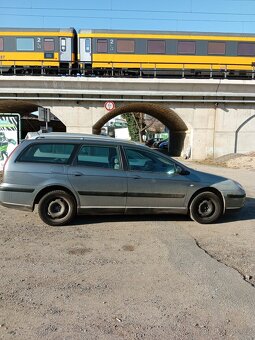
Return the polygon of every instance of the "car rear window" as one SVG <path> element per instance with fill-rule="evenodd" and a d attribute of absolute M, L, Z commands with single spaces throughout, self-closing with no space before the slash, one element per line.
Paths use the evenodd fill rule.
<path fill-rule="evenodd" d="M 43 144 L 34 144 L 28 147 L 20 156 L 17 161 L 22 162 L 44 163 L 48 163 L 67 164 L 71 156 L 75 146 L 74 144 L 47 143 Z"/>

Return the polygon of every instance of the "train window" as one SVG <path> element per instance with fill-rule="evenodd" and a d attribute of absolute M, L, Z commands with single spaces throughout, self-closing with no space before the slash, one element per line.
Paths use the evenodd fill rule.
<path fill-rule="evenodd" d="M 196 45 L 195 41 L 180 41 L 178 42 L 178 46 L 177 48 L 178 54 L 195 54 L 196 52 Z"/>
<path fill-rule="evenodd" d="M 61 47 L 61 52 L 66 52 L 66 39 L 65 38 L 61 38 L 61 44 L 60 49 Z"/>
<path fill-rule="evenodd" d="M 117 52 L 120 53 L 134 53 L 135 49 L 135 42 L 134 40 L 122 39 L 118 39 L 117 42 Z"/>
<path fill-rule="evenodd" d="M 86 38 L 85 41 L 85 52 L 90 53 L 91 51 L 91 42 L 89 38 Z"/>
<path fill-rule="evenodd" d="M 17 51 L 34 51 L 34 38 L 17 38 L 16 41 L 17 47 Z"/>
<path fill-rule="evenodd" d="M 255 43 L 238 43 L 238 55 L 245 56 L 254 56 L 255 54 Z"/>
<path fill-rule="evenodd" d="M 108 51 L 107 44 L 107 40 L 105 39 L 98 39 L 97 42 L 97 52 L 100 53 L 107 53 Z"/>
<path fill-rule="evenodd" d="M 208 54 L 213 55 L 225 55 L 226 47 L 226 46 L 225 42 L 208 42 Z"/>
<path fill-rule="evenodd" d="M 44 41 L 44 51 L 54 51 L 55 48 L 54 43 L 54 39 L 52 38 L 45 38 Z"/>
<path fill-rule="evenodd" d="M 3 39 L 4 38 L 0 38 L 0 51 L 3 51 L 4 46 Z"/>
<path fill-rule="evenodd" d="M 149 53 L 160 54 L 164 54 L 166 51 L 166 42 L 163 40 L 148 40 L 147 45 L 148 54 Z"/>

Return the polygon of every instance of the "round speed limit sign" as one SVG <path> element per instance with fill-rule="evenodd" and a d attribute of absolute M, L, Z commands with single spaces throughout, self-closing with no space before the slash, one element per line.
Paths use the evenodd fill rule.
<path fill-rule="evenodd" d="M 107 111 L 113 111 L 111 110 L 115 109 L 115 103 L 112 101 L 108 101 L 106 102 L 105 102 L 104 106 Z"/>

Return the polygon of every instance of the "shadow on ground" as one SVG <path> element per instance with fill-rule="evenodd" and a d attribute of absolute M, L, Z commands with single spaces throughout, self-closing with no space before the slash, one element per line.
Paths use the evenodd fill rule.
<path fill-rule="evenodd" d="M 245 205 L 242 209 L 235 211 L 230 211 L 225 214 L 219 221 L 218 223 L 222 223 L 233 222 L 237 220 L 245 221 L 250 220 L 255 220 L 255 198 L 252 198 L 248 197 L 247 196 Z"/>
<path fill-rule="evenodd" d="M 72 225 L 97 224 L 101 223 L 118 222 L 129 222 L 142 221 L 146 222 L 153 221 L 181 221 L 186 222 L 191 221 L 189 216 L 185 215 L 167 214 L 161 214 L 157 215 L 95 215 L 97 216 L 85 215 L 76 217 L 72 224 Z M 226 223 L 237 221 L 255 220 L 255 198 L 247 197 L 245 206 L 242 209 L 228 212 L 220 218 L 217 224 L 221 224 Z"/>

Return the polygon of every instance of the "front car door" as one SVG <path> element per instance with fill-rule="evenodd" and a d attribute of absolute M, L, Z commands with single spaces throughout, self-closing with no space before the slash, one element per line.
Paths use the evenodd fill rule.
<path fill-rule="evenodd" d="M 151 210 L 151 212 L 159 211 L 166 212 L 171 212 L 186 213 L 185 200 L 190 182 L 187 177 L 178 173 L 176 164 L 170 159 L 157 152 L 148 151 L 141 148 L 129 147 L 124 148 L 125 157 L 127 164 L 128 187 L 127 200 L 127 212 L 141 212 L 144 210 Z"/>
<path fill-rule="evenodd" d="M 123 169 L 118 146 L 107 146 L 100 144 L 83 144 L 79 150 L 73 165 L 69 169 L 68 174 L 70 182 L 78 194 L 80 201 L 80 205 L 79 209 L 80 213 L 92 213 L 96 211 L 106 213 L 124 213 L 126 205 L 127 179 L 125 171 Z"/>

